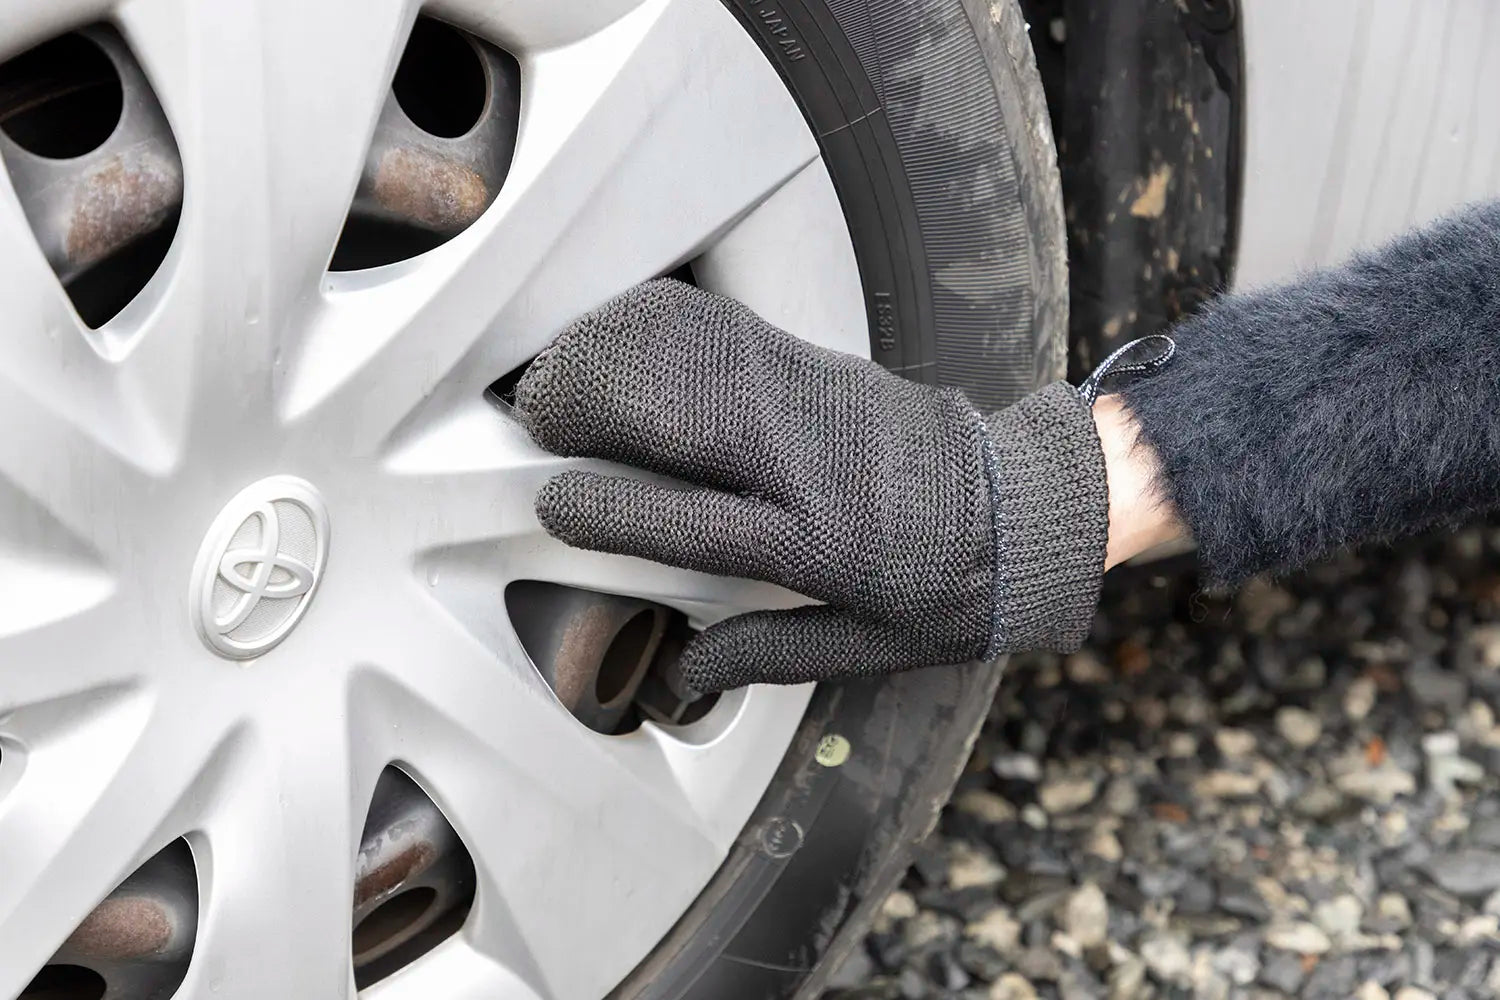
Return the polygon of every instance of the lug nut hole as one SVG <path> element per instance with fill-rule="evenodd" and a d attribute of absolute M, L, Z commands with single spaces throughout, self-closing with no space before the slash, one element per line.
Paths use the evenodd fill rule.
<path fill-rule="evenodd" d="M 36 155 L 53 159 L 66 159 L 82 156 L 100 147 L 113 134 L 123 110 L 123 87 L 118 73 L 108 55 L 95 43 L 81 34 L 72 33 L 50 40 L 0 66 L 0 129 L 19 146 Z"/>
<path fill-rule="evenodd" d="M 93 970 L 81 966 L 62 964 L 45 966 L 19 996 L 18 1000 L 99 1000 L 104 996 L 107 986 L 105 980 Z"/>
<path fill-rule="evenodd" d="M 393 82 L 394 94 L 401 109 L 416 126 L 436 136 L 454 138 L 464 135 L 477 124 L 484 111 L 488 89 L 483 66 L 472 44 L 457 29 L 428 18 L 420 18 L 415 24 Z"/>

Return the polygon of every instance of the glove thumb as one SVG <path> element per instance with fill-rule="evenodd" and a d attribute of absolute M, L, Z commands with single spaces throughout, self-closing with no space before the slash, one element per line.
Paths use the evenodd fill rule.
<path fill-rule="evenodd" d="M 684 650 L 679 665 L 684 684 L 698 694 L 707 694 L 759 683 L 790 685 L 808 682 L 874 676 L 933 664 L 930 648 L 924 656 L 919 647 L 920 639 L 892 624 L 855 619 L 822 605 L 782 611 L 757 611 L 728 619 L 703 631 Z M 952 662 L 961 662 L 968 657 L 956 656 Z"/>

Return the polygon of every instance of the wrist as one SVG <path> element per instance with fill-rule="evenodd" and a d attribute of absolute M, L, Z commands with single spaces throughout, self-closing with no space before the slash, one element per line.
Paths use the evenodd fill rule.
<path fill-rule="evenodd" d="M 1105 569 L 1109 569 L 1147 551 L 1183 537 L 1186 532 L 1174 507 L 1160 491 L 1159 461 L 1153 449 L 1140 438 L 1136 421 L 1119 396 L 1103 396 L 1095 402 L 1092 412 L 1104 456 L 1108 483 L 1109 521 Z"/>

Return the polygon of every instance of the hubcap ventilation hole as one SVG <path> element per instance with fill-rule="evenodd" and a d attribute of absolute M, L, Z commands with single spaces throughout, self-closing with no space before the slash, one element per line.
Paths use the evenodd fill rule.
<path fill-rule="evenodd" d="M 469 132 L 478 122 L 484 110 L 487 92 L 484 70 L 474 46 L 458 30 L 435 20 L 423 18 L 416 22 L 394 79 L 393 90 L 400 108 L 414 124 L 428 133 L 445 138 L 456 138 Z"/>
<path fill-rule="evenodd" d="M 414 22 L 387 100 L 375 127 L 364 170 L 328 270 L 335 272 L 370 269 L 416 257 L 436 248 L 473 224 L 494 201 L 508 174 L 519 128 L 520 66 L 512 56 L 490 44 L 439 21 L 423 17 Z"/>
<path fill-rule="evenodd" d="M 184 185 L 181 160 L 168 122 L 142 69 L 118 31 L 102 24 L 52 39 L 0 65 L 0 155 L 38 244 L 84 323 L 95 330 L 113 318 L 144 288 L 163 262 L 176 232 Z"/>
<path fill-rule="evenodd" d="M 0 66 L 0 129 L 15 143 L 31 153 L 52 159 L 67 159 L 84 155 L 105 144 L 118 125 L 123 107 L 123 86 L 118 72 L 106 53 L 93 41 L 75 32 L 49 41 Z"/>
<path fill-rule="evenodd" d="M 387 767 L 376 785 L 367 817 L 356 862 L 351 952 L 357 986 L 361 989 L 420 959 L 462 926 L 473 903 L 475 878 L 472 857 L 458 835 L 431 798 L 412 778 L 395 766 Z"/>
<path fill-rule="evenodd" d="M 105 980 L 97 973 L 84 967 L 73 965 L 49 965 L 42 970 L 23 991 L 17 1000 L 99 1000 L 104 996 L 107 986 Z"/>
<path fill-rule="evenodd" d="M 705 717 L 717 701 L 716 696 L 687 701 L 676 693 L 681 688 L 676 667 L 682 650 L 694 634 L 685 616 L 673 608 L 647 601 L 537 581 L 515 581 L 506 588 L 505 601 L 512 625 L 542 679 L 551 687 L 565 709 L 587 727 L 605 735 L 623 735 L 637 730 L 645 719 L 664 726 L 680 727 Z"/>
<path fill-rule="evenodd" d="M 22 993 L 19 1000 L 95 1000 L 106 995 L 123 998 L 170 996 L 182 984 L 192 959 L 198 923 L 197 871 L 188 843 L 179 839 L 160 851 L 129 876 L 82 921 Z"/>

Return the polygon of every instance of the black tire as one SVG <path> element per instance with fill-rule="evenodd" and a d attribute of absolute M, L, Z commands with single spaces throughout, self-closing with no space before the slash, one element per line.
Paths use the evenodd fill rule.
<path fill-rule="evenodd" d="M 1065 372 L 1067 316 L 1065 236 L 1052 134 L 1025 24 L 1013 0 L 723 0 L 777 66 L 818 136 L 850 226 L 867 298 L 873 357 L 909 378 L 958 386 L 983 408 L 999 407 Z M 725 864 L 663 942 L 612 995 L 622 1000 L 767 998 L 816 995 L 835 962 L 857 944 L 875 908 L 902 875 L 914 846 L 931 830 L 987 713 L 1003 665 L 996 663 L 921 671 L 884 680 L 820 686 L 781 767 Z M 820 741 L 842 736 L 851 749 L 847 760 L 829 767 L 818 762 Z"/>

